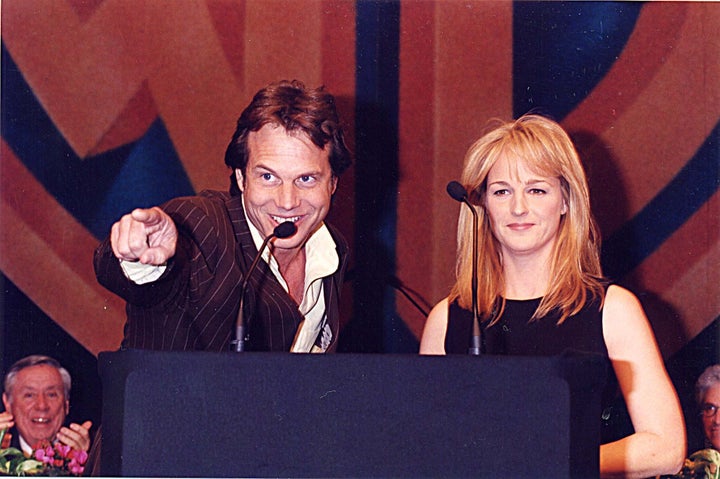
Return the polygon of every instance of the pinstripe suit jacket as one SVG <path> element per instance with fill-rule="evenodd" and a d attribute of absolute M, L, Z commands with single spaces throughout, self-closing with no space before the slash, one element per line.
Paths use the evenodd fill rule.
<path fill-rule="evenodd" d="M 175 255 L 169 262 L 165 273 L 155 282 L 137 285 L 125 277 L 107 239 L 95 250 L 94 265 L 98 282 L 127 302 L 127 319 L 122 347 L 161 350 L 188 350 L 225 351 L 234 337 L 242 281 L 257 253 L 242 207 L 242 197 L 216 191 L 204 191 L 197 196 L 172 199 L 161 207 L 172 217 L 178 229 L 178 241 Z M 302 317 L 295 302 L 282 287 L 264 261 L 260 261 L 249 281 L 244 305 L 245 317 L 250 318 L 249 327 L 250 341 L 245 349 L 255 351 L 289 351 Z M 346 241 L 335 229 L 327 225 L 337 246 L 340 263 L 338 271 L 323 282 L 327 318 L 333 334 L 328 352 L 336 351 L 339 328 L 339 298 L 347 263 L 348 249 Z"/>

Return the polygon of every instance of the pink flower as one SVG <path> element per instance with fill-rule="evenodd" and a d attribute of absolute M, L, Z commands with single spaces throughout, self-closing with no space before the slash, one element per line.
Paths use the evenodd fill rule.
<path fill-rule="evenodd" d="M 53 462 L 54 450 L 50 446 L 36 449 L 35 454 L 35 459 L 43 463 L 50 464 Z"/>
<path fill-rule="evenodd" d="M 80 465 L 84 465 L 86 462 L 88 458 L 88 453 L 85 451 L 79 451 L 73 450 L 73 454 L 74 458 L 73 459 L 77 461 Z"/>
<path fill-rule="evenodd" d="M 58 452 L 60 457 L 64 458 L 68 458 L 69 454 L 72 449 L 70 446 L 59 443 L 55 445 L 55 447 L 56 452 Z"/>
<path fill-rule="evenodd" d="M 70 446 L 59 443 L 52 445 L 46 441 L 42 441 L 35 449 L 32 455 L 37 465 L 38 469 L 35 473 L 47 474 L 52 476 L 59 475 L 82 475 L 85 468 L 84 466 L 88 459 L 88 453 L 84 451 L 73 450 Z"/>
<path fill-rule="evenodd" d="M 45 453 L 44 449 L 37 449 L 34 451 L 34 455 L 35 459 L 41 462 L 44 462 L 45 454 Z"/>
<path fill-rule="evenodd" d="M 77 475 L 81 475 L 84 471 L 84 466 L 77 461 L 76 459 L 72 459 L 68 464 L 67 467 L 69 471 L 73 474 Z"/>

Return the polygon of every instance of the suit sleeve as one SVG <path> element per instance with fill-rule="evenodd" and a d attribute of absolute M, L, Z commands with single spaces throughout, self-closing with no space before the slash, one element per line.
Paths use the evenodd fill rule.
<path fill-rule="evenodd" d="M 148 307 L 168 301 L 180 293 L 181 285 L 185 283 L 183 279 L 189 277 L 189 258 L 191 254 L 192 244 L 186 237 L 179 235 L 175 256 L 169 260 L 167 269 L 160 278 L 153 282 L 139 285 L 127 278 L 122 270 L 119 261 L 113 254 L 109 239 L 104 240 L 94 252 L 94 268 L 97 280 L 101 285 L 131 304 L 143 307 Z"/>
<path fill-rule="evenodd" d="M 130 304 L 146 308 L 156 306 L 185 305 L 194 298 L 202 298 L 206 289 L 210 286 L 223 250 L 220 246 L 228 242 L 227 238 L 233 239 L 232 227 L 228 223 L 222 201 L 216 198 L 203 196 L 196 196 L 173 199 L 160 206 L 174 221 L 178 231 L 178 241 L 175 254 L 168 262 L 166 271 L 156 281 L 140 285 L 127 278 L 112 251 L 109 239 L 105 239 L 95 251 L 94 262 L 96 277 L 99 283 L 122 298 Z"/>

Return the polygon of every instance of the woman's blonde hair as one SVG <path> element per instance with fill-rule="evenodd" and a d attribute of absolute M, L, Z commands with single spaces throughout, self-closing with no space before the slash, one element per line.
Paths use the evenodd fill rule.
<path fill-rule="evenodd" d="M 485 320 L 497 321 L 504 310 L 504 280 L 500 247 L 492 231 L 489 217 L 484 206 L 488 173 L 499 158 L 506 157 L 524 162 L 535 173 L 560 179 L 563 199 L 567 205 L 567 213 L 561 217 L 557 238 L 551 261 L 551 282 L 532 319 L 542 318 L 555 309 L 559 314 L 558 325 L 568 317 L 578 313 L 588 300 L 588 293 L 593 297 L 604 298 L 604 288 L 599 256 L 600 237 L 591 212 L 587 180 L 577 152 L 570 138 L 558 123 L 539 115 L 527 114 L 514 121 L 497 123 L 490 131 L 474 143 L 466 153 L 462 175 L 460 181 L 467 190 L 478 214 L 478 290 L 477 294 L 479 317 Z M 449 296 L 450 301 L 457 299 L 461 308 L 472 309 L 472 216 L 468 208 L 461 208 L 458 223 L 457 243 L 456 282 Z"/>

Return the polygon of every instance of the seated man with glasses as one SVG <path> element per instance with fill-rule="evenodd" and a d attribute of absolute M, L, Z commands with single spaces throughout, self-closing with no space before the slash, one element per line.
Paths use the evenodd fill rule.
<path fill-rule="evenodd" d="M 720 363 L 709 367 L 701 374 L 696 384 L 696 397 L 700 408 L 704 432 L 707 446 L 720 452 L 720 414 L 718 414 L 718 408 L 720 408 Z"/>
<path fill-rule="evenodd" d="M 677 474 L 670 476 L 661 476 L 661 479 L 669 478 L 682 479 L 712 479 L 720 477 L 720 414 L 718 410 L 720 406 L 720 363 L 707 368 L 697 380 L 695 389 L 697 402 L 700 412 L 705 438 L 705 448 L 692 454 L 687 458 L 681 471 Z"/>

